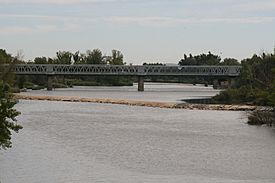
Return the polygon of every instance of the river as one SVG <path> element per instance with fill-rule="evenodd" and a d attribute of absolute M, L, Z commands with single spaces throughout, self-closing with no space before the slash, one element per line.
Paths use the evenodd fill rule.
<path fill-rule="evenodd" d="M 271 128 L 250 126 L 246 124 L 247 119 L 245 112 L 227 111 L 209 111 L 174 109 L 167 109 L 109 104 L 59 102 L 51 101 L 35 101 L 21 100 L 15 107 L 22 113 L 18 118 L 19 123 L 25 127 L 17 134 L 13 134 L 13 148 L 5 151 L 0 151 L 0 179 L 1 183 L 103 183 L 191 183 L 196 182 L 201 183 L 275 183 L 275 131 Z M 44 91 L 29 91 L 25 94 L 36 95 L 50 95 L 129 99 L 136 100 L 178 102 L 182 99 L 214 96 L 218 91 L 200 86 L 173 84 L 146 84 L 144 92 L 136 92 L 136 85 L 132 87 L 78 87 L 70 89 L 58 89 L 52 92 Z"/>
<path fill-rule="evenodd" d="M 186 84 L 161 83 L 160 83 L 145 83 L 145 92 L 137 92 L 137 84 L 134 84 L 134 86 L 116 87 L 91 87 L 83 86 L 85 87 L 78 86 L 71 88 L 59 89 L 55 89 L 52 91 L 42 90 L 38 90 L 30 91 L 23 94 L 32 95 L 38 95 L 61 96 L 76 96 L 96 98 L 126 99 L 130 100 L 145 101 L 168 102 L 174 102 L 181 103 L 183 99 L 187 99 L 208 98 L 213 96 L 220 92 L 220 90 L 215 90 L 211 87 L 207 87 L 200 85 L 195 86 Z"/>

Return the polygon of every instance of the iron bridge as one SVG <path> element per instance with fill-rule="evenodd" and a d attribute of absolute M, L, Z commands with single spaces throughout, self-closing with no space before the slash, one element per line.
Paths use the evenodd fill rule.
<path fill-rule="evenodd" d="M 211 66 L 161 66 L 147 65 L 143 66 L 119 65 L 72 65 L 50 64 L 16 64 L 14 70 L 15 68 L 15 74 L 20 75 L 107 75 L 142 76 L 181 76 L 185 75 L 194 76 L 224 76 L 235 77 L 240 75 L 241 66 L 219 66 L 215 65 Z"/>

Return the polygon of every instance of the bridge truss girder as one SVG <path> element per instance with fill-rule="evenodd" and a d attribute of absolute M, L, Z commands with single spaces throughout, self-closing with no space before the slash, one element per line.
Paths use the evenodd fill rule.
<path fill-rule="evenodd" d="M 104 65 L 63 65 L 55 64 L 57 65 L 43 64 L 16 64 L 15 67 L 15 74 L 20 75 L 101 75 L 136 76 L 197 76 L 239 76 L 241 70 L 241 66 L 188 66 L 138 66 Z"/>

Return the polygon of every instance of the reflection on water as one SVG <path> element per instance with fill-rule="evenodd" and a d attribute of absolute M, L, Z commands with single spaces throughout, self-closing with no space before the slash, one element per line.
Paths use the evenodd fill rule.
<path fill-rule="evenodd" d="M 275 133 L 271 128 L 247 126 L 244 112 L 216 111 L 196 111 L 176 109 L 166 109 L 106 104 L 53 102 L 43 101 L 25 101 L 21 100 L 17 106 L 18 110 L 22 112 L 19 119 L 25 128 L 19 133 L 13 136 L 14 147 L 9 150 L 0 152 L 0 179 L 2 183 L 19 183 L 26 182 L 30 183 L 67 182 L 81 183 L 94 182 L 110 182 L 125 183 L 152 182 L 156 183 L 163 182 L 167 183 L 176 182 L 230 183 L 235 182 L 255 183 L 262 182 L 271 183 L 275 182 L 275 176 L 274 172 L 275 166 Z"/>

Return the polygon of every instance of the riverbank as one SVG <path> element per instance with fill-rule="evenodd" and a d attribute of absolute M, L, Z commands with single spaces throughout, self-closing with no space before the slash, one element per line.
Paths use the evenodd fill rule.
<path fill-rule="evenodd" d="M 184 109 L 197 110 L 217 110 L 238 111 L 253 111 L 257 109 L 257 106 L 243 105 L 234 105 L 212 104 L 192 104 L 184 103 L 178 104 L 180 103 L 162 102 L 141 101 L 129 100 L 113 99 L 91 98 L 72 97 L 50 96 L 32 96 L 20 94 L 15 94 L 15 98 L 17 99 L 26 100 L 41 100 L 54 101 L 75 102 L 84 102 L 99 103 L 118 104 L 122 105 L 139 106 L 153 107 L 160 108 Z"/>

